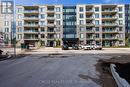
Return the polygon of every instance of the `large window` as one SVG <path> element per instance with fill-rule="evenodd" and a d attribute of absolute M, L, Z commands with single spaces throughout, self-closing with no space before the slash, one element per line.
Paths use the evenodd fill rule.
<path fill-rule="evenodd" d="M 40 12 L 44 12 L 45 11 L 45 7 L 41 7 L 43 8 L 40 8 Z"/>
<path fill-rule="evenodd" d="M 18 14 L 18 19 L 22 19 L 22 15 L 20 14 Z"/>
<path fill-rule="evenodd" d="M 46 18 L 45 17 L 45 14 L 41 14 L 40 17 L 42 19 Z"/>
<path fill-rule="evenodd" d="M 122 7 L 118 7 L 118 10 L 121 11 L 123 10 Z"/>
<path fill-rule="evenodd" d="M 95 15 L 95 18 L 99 18 L 99 14 L 97 12 Z"/>
<path fill-rule="evenodd" d="M 81 32 L 80 37 L 81 38 L 85 37 L 84 36 Z"/>
<path fill-rule="evenodd" d="M 9 28 L 5 28 L 5 32 L 9 32 Z"/>
<path fill-rule="evenodd" d="M 56 7 L 56 12 L 60 12 L 61 11 L 60 7 Z"/>
<path fill-rule="evenodd" d="M 18 21 L 18 26 L 22 26 L 22 21 Z"/>
<path fill-rule="evenodd" d="M 22 11 L 22 8 L 18 8 L 17 11 L 19 13 L 23 12 Z"/>
<path fill-rule="evenodd" d="M 17 31 L 18 32 L 22 32 L 22 28 L 18 28 Z"/>
<path fill-rule="evenodd" d="M 95 20 L 95 25 L 99 25 L 99 20 Z"/>
<path fill-rule="evenodd" d="M 4 25 L 7 26 L 9 26 L 9 21 L 5 21 Z"/>
<path fill-rule="evenodd" d="M 60 14 L 56 14 L 56 18 L 59 19 L 60 19 Z"/>
<path fill-rule="evenodd" d="M 83 25 L 84 24 L 84 20 L 80 20 L 80 25 Z"/>
<path fill-rule="evenodd" d="M 40 24 L 42 26 L 46 25 L 45 24 L 45 21 L 41 21 Z"/>
<path fill-rule="evenodd" d="M 82 12 L 84 11 L 83 7 L 79 7 L 79 11 Z"/>
<path fill-rule="evenodd" d="M 119 20 L 119 25 L 123 25 L 123 20 Z"/>
<path fill-rule="evenodd" d="M 120 13 L 119 16 L 119 18 L 123 18 L 123 14 Z"/>
<path fill-rule="evenodd" d="M 80 18 L 84 18 L 84 15 L 82 14 L 80 14 Z"/>
<path fill-rule="evenodd" d="M 95 11 L 98 12 L 99 11 L 99 7 L 95 7 Z"/>

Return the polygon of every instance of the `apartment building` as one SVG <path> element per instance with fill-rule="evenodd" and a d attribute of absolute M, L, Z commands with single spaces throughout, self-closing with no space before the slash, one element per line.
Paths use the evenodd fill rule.
<path fill-rule="evenodd" d="M 125 6 L 123 5 L 115 5 L 109 4 L 111 5 L 77 5 L 77 34 L 81 45 L 82 44 L 102 44 L 102 46 L 125 46 Z"/>
<path fill-rule="evenodd" d="M 14 33 L 13 30 L 14 29 L 13 24 L 13 12 L 12 7 L 13 9 L 13 4 L 11 3 L 14 3 L 10 0 L 11 1 L 1 1 L 0 4 L 0 39 L 1 37 L 0 43 L 2 43 L 3 45 L 3 42 L 5 46 L 6 45 L 11 46 L 11 40 L 13 39 L 12 34 Z"/>
<path fill-rule="evenodd" d="M 125 5 L 119 4 L 120 5 L 112 4 L 107 5 L 97 4 L 86 4 L 84 5 L 69 6 L 55 5 L 48 5 L 28 6 L 17 6 L 16 13 L 17 40 L 19 43 L 23 43 L 35 45 L 52 46 L 61 45 L 67 43 L 65 42 L 75 44 L 77 43 L 82 44 L 100 44 L 103 46 L 125 46 Z"/>
<path fill-rule="evenodd" d="M 17 6 L 16 13 L 16 24 L 17 30 L 16 28 L 17 36 L 17 40 L 19 43 L 23 43 L 30 44 L 36 46 L 40 45 L 47 46 L 57 46 L 61 44 L 62 43 L 63 31 L 63 6 L 61 5 L 40 5 L 36 6 Z"/>
<path fill-rule="evenodd" d="M 125 22 L 126 34 L 126 39 L 128 39 L 128 43 L 127 41 L 126 43 L 130 44 L 130 4 L 126 4 L 125 7 Z"/>

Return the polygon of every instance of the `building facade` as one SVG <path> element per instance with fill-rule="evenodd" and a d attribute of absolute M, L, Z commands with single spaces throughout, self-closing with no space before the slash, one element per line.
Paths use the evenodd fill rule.
<path fill-rule="evenodd" d="M 47 46 L 55 46 L 64 44 L 69 37 L 69 41 L 73 41 L 72 43 L 75 41 L 79 43 L 84 45 L 87 44 L 100 44 L 103 46 L 125 46 L 125 5 L 120 4 L 118 5 L 113 4 L 107 5 L 103 5 L 99 4 L 99 5 L 86 4 L 84 5 L 69 6 L 55 5 L 48 5 L 28 6 L 17 6 L 16 12 L 16 22 L 17 30 L 16 28 L 17 34 L 17 41 L 20 43 L 25 43 L 35 45 L 35 46 L 39 44 Z"/>
<path fill-rule="evenodd" d="M 77 5 L 77 33 L 78 37 L 80 40 L 80 44 L 102 44 L 102 46 L 124 46 L 125 44 L 125 13 L 125 9 L 124 5 Z"/>
<path fill-rule="evenodd" d="M 13 7 L 13 2 L 11 0 L 7 1 L 4 1 L 4 0 L 0 2 L 0 39 L 1 37 L 0 43 L 4 43 L 4 45 L 11 46 L 11 40 L 14 38 L 12 36 L 14 32 L 13 33 L 14 29 L 14 25 L 13 14 L 13 9 L 12 11 Z"/>
<path fill-rule="evenodd" d="M 128 45 L 130 45 L 130 4 L 126 4 L 125 7 L 125 22 L 126 34 L 126 40 L 129 40 L 125 43 Z"/>
<path fill-rule="evenodd" d="M 61 5 L 42 5 L 40 6 L 17 6 L 16 12 L 16 23 L 17 41 L 21 43 L 31 44 L 32 45 L 36 46 L 40 45 L 47 46 L 53 46 L 60 45 L 62 43 L 63 31 L 63 6 Z"/>

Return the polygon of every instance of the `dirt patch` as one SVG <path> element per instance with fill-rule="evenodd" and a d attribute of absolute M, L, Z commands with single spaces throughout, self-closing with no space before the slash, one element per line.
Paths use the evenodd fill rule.
<path fill-rule="evenodd" d="M 129 76 L 130 72 L 130 68 L 128 67 L 130 67 L 130 63 L 125 63 L 127 64 L 116 64 L 116 72 L 118 72 L 119 76 L 126 79 L 130 85 L 130 74 Z"/>
<path fill-rule="evenodd" d="M 105 59 L 99 60 L 97 64 L 96 63 L 96 68 L 97 70 L 100 74 L 99 78 L 100 76 L 100 81 L 99 81 L 101 86 L 104 87 L 109 87 L 107 86 L 112 87 L 117 87 L 117 85 L 111 73 L 110 68 L 110 64 L 114 64 L 118 65 L 119 64 L 123 64 L 130 63 L 130 55 L 123 55 L 121 56 L 116 56 L 110 59 Z M 122 71 L 125 69 L 122 69 L 124 68 L 120 69 Z M 125 73 L 127 71 L 126 69 Z M 121 66 L 116 66 L 119 67 Z"/>

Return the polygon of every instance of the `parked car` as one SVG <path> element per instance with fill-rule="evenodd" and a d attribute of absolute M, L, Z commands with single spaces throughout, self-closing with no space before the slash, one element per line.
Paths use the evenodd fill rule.
<path fill-rule="evenodd" d="M 78 44 L 74 44 L 73 46 L 72 44 L 72 49 L 77 50 L 79 50 L 79 48 Z"/>
<path fill-rule="evenodd" d="M 78 47 L 79 49 L 83 49 L 84 47 L 84 45 L 79 45 Z"/>
<path fill-rule="evenodd" d="M 95 45 L 94 48 L 96 50 L 102 50 L 102 46 L 100 45 Z"/>
<path fill-rule="evenodd" d="M 84 48 L 82 49 L 87 50 L 92 50 L 93 49 L 91 45 L 86 45 L 82 47 Z"/>
<path fill-rule="evenodd" d="M 69 49 L 68 45 L 64 44 L 63 46 L 62 44 L 62 50 L 68 50 Z"/>

